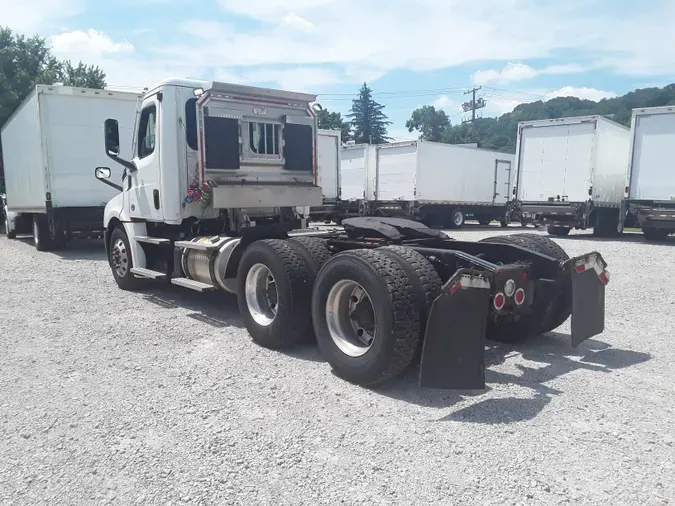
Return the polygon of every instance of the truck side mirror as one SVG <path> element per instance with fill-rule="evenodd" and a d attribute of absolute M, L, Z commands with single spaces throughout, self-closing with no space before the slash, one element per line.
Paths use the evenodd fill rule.
<path fill-rule="evenodd" d="M 108 180 L 111 176 L 111 169 L 107 167 L 97 167 L 95 170 L 95 177 L 100 181 L 105 184 L 114 188 L 119 191 L 122 191 L 123 189 L 121 185 L 118 185 Z"/>
<path fill-rule="evenodd" d="M 101 179 L 109 179 L 111 176 L 111 169 L 107 167 L 97 167 L 95 170 L 95 177 L 100 180 Z"/>
<path fill-rule="evenodd" d="M 114 119 L 106 119 L 104 124 L 105 136 L 105 147 L 107 155 L 115 157 L 119 156 L 120 151 L 119 147 L 120 143 L 119 136 L 119 128 L 118 121 Z"/>

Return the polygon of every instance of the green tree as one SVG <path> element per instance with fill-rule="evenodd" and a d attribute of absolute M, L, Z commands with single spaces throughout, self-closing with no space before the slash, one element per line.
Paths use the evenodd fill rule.
<path fill-rule="evenodd" d="M 406 127 L 409 132 L 417 131 L 421 133 L 421 138 L 429 141 L 440 142 L 445 132 L 450 126 L 450 121 L 444 110 L 438 110 L 433 106 L 426 105 L 413 111 L 411 117 L 406 123 Z"/>
<path fill-rule="evenodd" d="M 322 129 L 335 130 L 341 130 L 341 138 L 342 142 L 347 142 L 351 137 L 351 125 L 343 119 L 342 115 L 338 112 L 331 112 L 326 109 L 322 109 L 317 113 L 318 127 Z"/>
<path fill-rule="evenodd" d="M 37 36 L 28 38 L 23 35 L 16 35 L 8 28 L 0 27 L 0 126 L 2 126 L 13 112 L 34 87 L 37 83 L 52 84 L 58 81 L 61 76 L 61 64 L 52 54 L 44 39 Z"/>
<path fill-rule="evenodd" d="M 86 65 L 80 61 L 75 68 L 69 60 L 62 63 L 61 76 L 61 82 L 66 86 L 70 86 L 97 89 L 104 89 L 106 85 L 106 75 L 98 66 L 90 65 Z"/>
<path fill-rule="evenodd" d="M 375 101 L 372 96 L 372 91 L 365 82 L 360 89 L 358 98 L 354 100 L 350 112 L 347 116 L 350 120 L 353 131 L 354 140 L 358 143 L 382 144 L 391 140 L 387 135 L 387 126 L 392 123 L 387 120 L 387 116 L 383 112 L 384 106 Z"/>

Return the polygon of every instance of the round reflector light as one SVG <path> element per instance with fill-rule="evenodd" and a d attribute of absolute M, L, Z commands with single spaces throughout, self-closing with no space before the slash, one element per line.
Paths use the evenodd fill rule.
<path fill-rule="evenodd" d="M 500 311 L 504 307 L 506 302 L 506 298 L 504 294 L 500 292 L 495 295 L 493 303 L 496 310 Z"/>
<path fill-rule="evenodd" d="M 521 288 L 515 292 L 515 296 L 514 299 L 516 303 L 518 306 L 522 305 L 525 301 L 525 291 Z"/>
<path fill-rule="evenodd" d="M 505 284 L 504 291 L 506 295 L 506 296 L 511 297 L 513 296 L 516 290 L 516 284 L 514 280 L 513 279 L 509 279 Z"/>

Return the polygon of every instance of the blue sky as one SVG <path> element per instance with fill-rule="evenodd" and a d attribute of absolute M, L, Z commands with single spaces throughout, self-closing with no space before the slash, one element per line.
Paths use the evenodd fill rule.
<path fill-rule="evenodd" d="M 389 133 L 397 139 L 414 138 L 403 126 L 414 108 L 430 103 L 445 109 L 456 124 L 465 116 L 460 109 L 464 90 L 479 85 L 488 105 L 481 113 L 490 117 L 510 110 L 519 103 L 558 96 L 576 96 L 595 100 L 622 94 L 637 87 L 664 85 L 675 81 L 675 31 L 670 27 L 675 16 L 675 0 L 639 2 L 620 0 L 410 0 L 319 0 L 31 0 L 29 9 L 19 9 L 16 0 L 0 0 L 0 23 L 22 33 L 37 33 L 49 39 L 56 56 L 100 65 L 107 74 L 110 86 L 141 88 L 168 76 L 204 78 L 314 92 L 324 107 L 346 113 L 359 84 L 367 80 L 393 122 Z"/>

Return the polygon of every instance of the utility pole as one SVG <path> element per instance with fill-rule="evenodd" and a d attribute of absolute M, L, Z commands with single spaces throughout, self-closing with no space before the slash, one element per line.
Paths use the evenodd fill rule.
<path fill-rule="evenodd" d="M 482 89 L 482 85 L 480 87 L 469 90 L 464 93 L 465 95 L 470 94 L 472 95 L 472 100 L 467 102 L 463 103 L 462 107 L 465 112 L 472 111 L 471 123 L 475 122 L 476 116 L 476 110 L 483 108 L 487 105 L 486 101 L 481 97 L 476 100 L 476 92 Z"/>

